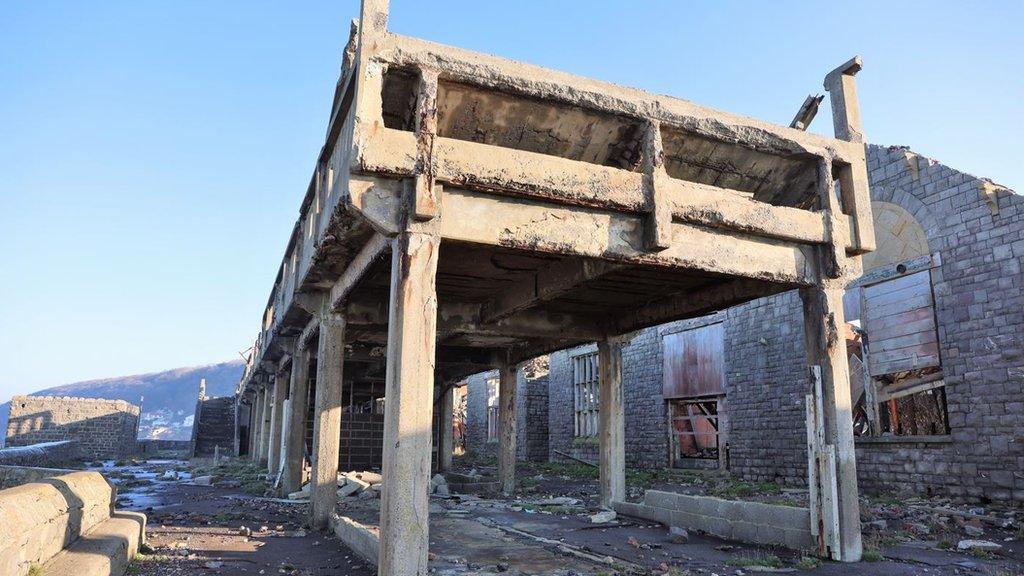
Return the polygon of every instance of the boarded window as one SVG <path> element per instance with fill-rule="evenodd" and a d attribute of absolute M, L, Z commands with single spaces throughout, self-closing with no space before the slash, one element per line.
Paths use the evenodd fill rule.
<path fill-rule="evenodd" d="M 723 395 L 725 382 L 724 357 L 724 328 L 722 322 L 686 331 L 664 336 L 664 372 L 663 395 L 665 399 Z"/>
<path fill-rule="evenodd" d="M 487 437 L 488 441 L 498 441 L 499 400 L 498 402 L 499 380 L 496 378 L 490 378 L 486 383 L 488 396 L 487 399 Z"/>
<path fill-rule="evenodd" d="M 599 384 L 598 357 L 597 353 L 592 353 L 572 358 L 573 374 L 574 411 L 575 418 L 574 425 L 574 436 L 579 437 L 592 437 L 597 435 L 599 423 Z"/>
<path fill-rule="evenodd" d="M 930 272 L 926 270 L 868 286 L 863 288 L 861 309 L 863 325 L 868 336 L 870 351 L 868 362 L 870 376 L 881 376 L 939 366 L 940 362 L 930 278 Z"/>

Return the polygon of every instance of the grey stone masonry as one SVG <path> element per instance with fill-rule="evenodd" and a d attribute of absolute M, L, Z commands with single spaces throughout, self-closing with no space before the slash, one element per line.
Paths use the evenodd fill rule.
<path fill-rule="evenodd" d="M 549 376 L 543 371 L 531 371 L 528 375 L 521 368 L 517 373 L 516 402 L 516 424 L 517 434 L 516 451 L 518 460 L 543 462 L 549 459 L 548 421 L 549 401 Z M 488 380 L 499 378 L 497 370 L 472 375 L 466 379 L 467 393 L 466 426 L 466 451 L 477 455 L 496 456 L 498 447 L 496 439 L 489 441 L 487 437 L 487 418 Z"/>
<path fill-rule="evenodd" d="M 934 493 L 970 501 L 989 500 L 1024 502 L 1024 326 L 1024 199 L 1009 190 L 953 169 L 901 147 L 867 146 L 872 202 L 893 203 L 907 212 L 920 224 L 937 265 L 931 272 L 940 353 L 951 434 L 937 437 L 857 439 L 857 458 L 860 486 L 867 491 Z M 658 326 L 632 334 L 623 351 L 627 467 L 643 469 L 660 469 L 668 464 L 666 407 L 662 395 L 664 335 L 714 322 L 724 322 L 730 472 L 743 479 L 806 486 L 806 442 L 804 400 L 808 385 L 801 304 L 797 292 L 786 292 L 695 319 Z M 548 426 L 551 459 L 561 459 L 566 454 L 595 461 L 598 447 L 591 439 L 574 439 L 571 358 L 597 349 L 590 344 L 550 355 Z"/>
<path fill-rule="evenodd" d="M 70 440 L 74 442 L 78 456 L 85 458 L 119 458 L 133 455 L 137 448 L 136 438 L 139 420 L 140 408 L 121 400 L 111 400 L 67 397 L 16 396 L 11 400 L 6 439 L 7 447 L 32 445 L 37 443 Z"/>

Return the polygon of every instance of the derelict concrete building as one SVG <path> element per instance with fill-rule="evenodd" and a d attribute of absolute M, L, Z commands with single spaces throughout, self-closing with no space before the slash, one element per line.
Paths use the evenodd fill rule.
<path fill-rule="evenodd" d="M 955 169 L 902 147 L 869 145 L 867 156 L 877 250 L 863 257 L 864 275 L 848 284 L 845 298 L 846 340 L 860 489 L 914 496 L 930 494 L 968 501 L 1024 502 L 1024 446 L 1018 440 L 1024 433 L 1024 374 L 1021 369 L 1024 290 L 1024 198 L 1001 186 Z M 739 479 L 805 486 L 807 468 L 804 396 L 808 385 L 800 298 L 791 291 L 710 314 L 653 327 L 632 334 L 623 348 L 623 367 L 627 466 L 633 469 L 726 469 Z M 519 400 L 545 422 L 528 421 L 523 427 L 531 443 L 545 443 L 547 451 L 521 454 L 525 458 L 596 460 L 598 447 L 593 424 L 596 408 L 587 393 L 597 352 L 594 343 L 550 354 L 550 368 L 536 396 Z M 481 453 L 489 449 L 487 373 L 469 378 L 468 449 Z"/>
<path fill-rule="evenodd" d="M 621 334 L 799 288 L 804 308 L 808 361 L 816 374 L 811 425 L 820 430 L 812 482 L 812 527 L 824 555 L 857 561 L 861 549 L 849 390 L 847 358 L 837 327 L 843 325 L 842 293 L 847 279 L 859 275 L 860 255 L 874 248 L 865 156 L 854 78 L 861 65 L 855 58 L 827 76 L 837 138 L 824 137 L 614 85 L 389 33 L 387 1 L 366 0 L 346 51 L 326 136 L 261 322 L 261 330 L 240 387 L 240 402 L 250 407 L 248 450 L 293 488 L 301 481 L 303 452 L 310 451 L 313 524 L 324 527 L 333 512 L 345 394 L 368 398 L 370 409 L 383 411 L 382 488 L 379 568 L 382 575 L 427 573 L 427 487 L 431 470 L 434 414 L 450 414 L 450 386 L 466 375 L 493 368 L 499 369 L 499 479 L 506 492 L 514 488 L 516 364 L 545 353 L 596 340 L 599 351 L 601 495 L 606 505 L 623 499 L 625 486 Z M 446 434 L 441 434 L 437 465 L 447 465 Z M 312 394 L 309 375 L 315 362 L 316 378 Z"/>

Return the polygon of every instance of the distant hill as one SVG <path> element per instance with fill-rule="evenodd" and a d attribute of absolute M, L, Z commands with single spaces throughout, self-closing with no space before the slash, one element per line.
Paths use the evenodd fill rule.
<path fill-rule="evenodd" d="M 66 396 L 125 400 L 138 406 L 140 397 L 144 397 L 139 438 L 189 439 L 200 379 L 206 378 L 207 396 L 214 397 L 233 395 L 244 368 L 242 359 L 228 362 L 196 367 L 181 368 L 155 373 L 85 381 L 48 388 L 30 394 L 36 396 Z M 6 432 L 9 403 L 0 404 L 0 446 Z"/>

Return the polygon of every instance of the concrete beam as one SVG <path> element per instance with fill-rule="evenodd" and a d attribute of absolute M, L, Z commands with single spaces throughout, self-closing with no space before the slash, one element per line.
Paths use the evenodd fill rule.
<path fill-rule="evenodd" d="M 348 265 L 340 277 L 331 288 L 329 298 L 332 309 L 337 310 L 341 309 L 352 291 L 358 284 L 373 265 L 390 247 L 390 239 L 375 233 L 364 245 Z"/>
<path fill-rule="evenodd" d="M 500 320 L 518 312 L 555 299 L 569 293 L 589 281 L 623 268 L 623 266 L 603 261 L 567 259 L 555 262 L 522 279 L 494 296 L 481 307 L 480 321 L 485 324 Z"/>

